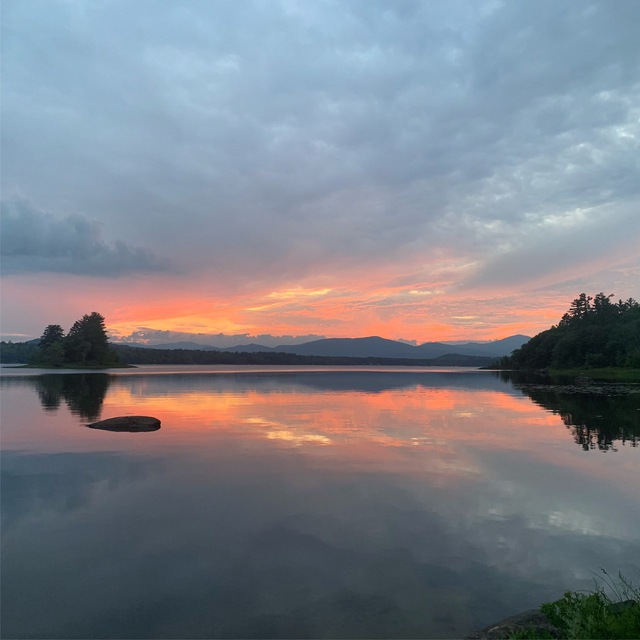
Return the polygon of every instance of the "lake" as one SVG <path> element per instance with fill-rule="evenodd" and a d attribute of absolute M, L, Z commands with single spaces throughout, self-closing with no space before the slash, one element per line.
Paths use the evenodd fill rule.
<path fill-rule="evenodd" d="M 597 394 L 519 381 L 490 371 L 330 367 L 147 367 L 100 373 L 47 373 L 24 369 L 2 369 L 2 637 L 23 638 L 455 638 L 561 595 L 565 589 L 590 589 L 601 568 L 640 583 L 640 393 Z M 120 433 L 87 428 L 87 422 L 127 414 L 157 416 L 163 423 L 158 432 Z"/>

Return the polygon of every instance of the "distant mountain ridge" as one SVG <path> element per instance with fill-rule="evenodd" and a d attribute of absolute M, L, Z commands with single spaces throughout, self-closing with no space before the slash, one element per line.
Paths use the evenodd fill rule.
<path fill-rule="evenodd" d="M 359 338 L 332 338 L 315 340 L 297 345 L 288 344 L 271 347 L 253 343 L 223 348 L 191 342 L 183 342 L 149 345 L 127 343 L 131 346 L 159 349 L 177 349 L 248 353 L 269 352 L 289 353 L 299 355 L 338 357 L 412 358 L 416 359 L 435 358 L 453 354 L 469 356 L 501 357 L 507 355 L 527 342 L 531 338 L 519 334 L 488 342 L 471 342 L 453 345 L 436 342 L 428 342 L 415 346 L 407 343 L 374 336 Z"/>

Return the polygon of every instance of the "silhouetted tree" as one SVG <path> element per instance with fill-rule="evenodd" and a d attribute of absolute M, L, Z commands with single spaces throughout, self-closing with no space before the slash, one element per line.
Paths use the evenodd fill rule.
<path fill-rule="evenodd" d="M 558 325 L 538 334 L 510 356 L 499 360 L 500 367 L 522 369 L 604 367 L 610 366 L 625 367 L 640 367 L 640 305 L 632 298 L 616 303 L 611 302 L 613 295 L 607 295 L 601 292 L 592 297 L 583 293 L 571 303 L 569 311 L 564 314 Z"/>
<path fill-rule="evenodd" d="M 57 324 L 53 324 L 46 327 L 40 339 L 37 352 L 34 357 L 37 364 L 47 367 L 61 367 L 64 363 L 65 355 L 63 346 L 64 332 L 61 326 Z"/>
<path fill-rule="evenodd" d="M 61 326 L 56 324 L 52 324 L 47 326 L 44 331 L 40 339 L 39 346 L 41 348 L 46 348 L 51 345 L 62 340 L 64 336 L 64 332 Z"/>
<path fill-rule="evenodd" d="M 67 362 L 81 364 L 103 364 L 114 363 L 118 361 L 117 355 L 110 348 L 106 331 L 104 317 L 95 311 L 90 314 L 86 314 L 74 323 L 64 341 L 65 358 Z"/>
<path fill-rule="evenodd" d="M 571 304 L 569 312 L 570 316 L 574 319 L 578 319 L 578 320 L 586 318 L 591 309 L 591 301 L 594 299 L 590 296 L 588 296 L 584 293 L 581 293 Z"/>
<path fill-rule="evenodd" d="M 60 325 L 48 325 L 41 336 L 38 348 L 30 358 L 29 362 L 35 365 L 47 367 L 59 367 L 67 365 L 107 366 L 120 364 L 119 357 L 109 344 L 105 326 L 105 320 L 103 316 L 95 311 L 84 316 L 75 322 L 66 337 Z"/>

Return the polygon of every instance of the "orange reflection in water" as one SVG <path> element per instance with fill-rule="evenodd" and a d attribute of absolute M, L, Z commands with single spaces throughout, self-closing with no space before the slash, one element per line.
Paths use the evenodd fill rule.
<path fill-rule="evenodd" d="M 488 390 L 433 389 L 420 386 L 376 392 L 342 391 L 331 393 L 314 390 L 261 391 L 249 390 L 239 393 L 214 390 L 177 392 L 170 394 L 157 394 L 150 388 L 141 394 L 126 386 L 118 386 L 110 390 L 103 409 L 103 418 L 124 414 L 147 414 L 159 417 L 163 424 L 163 432 L 178 440 L 183 436 L 204 433 L 240 433 L 247 437 L 279 441 L 296 446 L 334 446 L 368 442 L 393 447 L 418 447 L 434 449 L 460 442 L 493 445 L 503 448 L 522 448 L 529 445 L 522 437 L 523 426 L 547 427 L 545 438 L 555 441 L 566 441 L 566 431 L 554 428 L 559 425 L 559 418 L 545 411 L 526 398 Z"/>
<path fill-rule="evenodd" d="M 111 388 L 103 409 L 103 418 L 129 413 L 154 415 L 162 419 L 162 429 L 154 437 L 153 447 L 178 449 L 182 446 L 197 446 L 202 455 L 211 455 L 216 448 L 232 442 L 242 447 L 265 451 L 272 447 L 291 449 L 305 454 L 311 465 L 328 458 L 341 460 L 351 468 L 384 470 L 392 473 L 427 474 L 438 479 L 433 482 L 449 485 L 493 472 L 485 452 L 511 452 L 595 475 L 597 471 L 575 445 L 560 417 L 538 406 L 525 396 L 493 390 L 466 388 L 433 388 L 421 385 L 372 392 L 350 390 L 330 391 L 311 388 L 249 389 L 240 392 L 211 388 L 202 391 L 191 389 L 160 394 L 150 385 L 141 392 L 122 384 Z"/>
<path fill-rule="evenodd" d="M 42 451 L 126 451 L 144 455 L 184 453 L 213 459 L 224 450 L 240 450 L 266 456 L 275 448 L 305 456 L 306 464 L 337 464 L 359 469 L 418 474 L 428 473 L 447 485 L 480 474 L 491 474 L 494 452 L 505 452 L 561 467 L 571 467 L 593 477 L 600 473 L 592 457 L 576 446 L 561 418 L 505 386 L 504 391 L 481 387 L 429 386 L 418 383 L 378 390 L 322 387 L 314 381 L 337 382 L 330 376 L 315 379 L 312 384 L 296 382 L 296 378 L 276 375 L 253 382 L 242 375 L 193 376 L 116 376 L 110 382 L 98 417 L 102 419 L 124 415 L 153 415 L 162 421 L 160 431 L 144 434 L 113 433 L 85 428 L 88 419 L 72 413 L 63 399 L 58 408 L 43 411 L 38 400 L 38 387 L 16 386 L 3 391 L 3 445 L 4 449 Z M 615 472 L 624 475 L 625 467 L 637 464 L 637 458 L 619 453 Z"/>

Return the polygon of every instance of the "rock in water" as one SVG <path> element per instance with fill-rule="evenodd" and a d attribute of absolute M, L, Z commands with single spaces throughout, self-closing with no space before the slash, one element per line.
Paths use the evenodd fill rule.
<path fill-rule="evenodd" d="M 121 417 L 115 417 L 88 424 L 87 427 L 97 429 L 119 432 L 150 432 L 160 429 L 161 423 L 159 419 L 147 416 L 123 416 Z"/>

